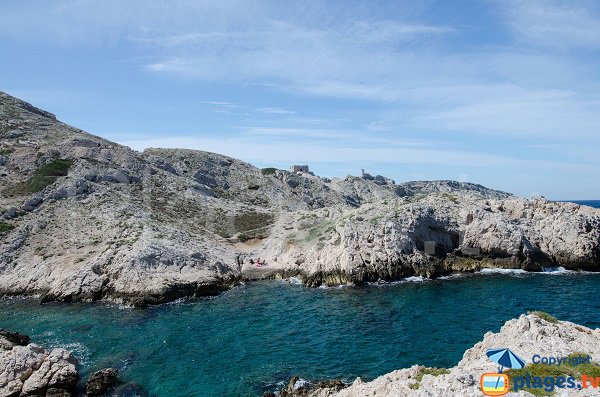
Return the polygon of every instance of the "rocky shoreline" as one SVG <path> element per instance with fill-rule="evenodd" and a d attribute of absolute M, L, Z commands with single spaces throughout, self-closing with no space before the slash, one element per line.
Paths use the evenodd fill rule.
<path fill-rule="evenodd" d="M 95 397 L 104 396 L 115 390 L 115 396 L 128 395 L 127 390 L 135 388 L 135 395 L 141 396 L 145 394 L 140 389 L 130 385 L 123 385 L 118 379 L 118 371 L 110 367 L 93 373 L 84 384 L 78 385 L 80 378 L 77 359 L 72 352 L 59 348 L 47 350 L 34 343 L 30 343 L 30 338 L 25 335 L 0 329 L 0 397 L 23 397 L 27 396 L 50 397 L 71 397 L 78 396 Z M 125 391 L 124 395 L 119 393 Z"/>
<path fill-rule="evenodd" d="M 580 381 L 582 373 L 597 374 L 600 370 L 597 359 L 600 355 L 600 329 L 591 329 L 574 323 L 558 320 L 545 313 L 534 312 L 506 322 L 497 333 L 487 332 L 482 340 L 466 351 L 458 364 L 451 368 L 429 368 L 418 365 L 388 373 L 366 383 L 359 378 L 348 384 L 338 380 L 306 381 L 294 376 L 286 386 L 276 393 L 266 393 L 263 397 L 351 397 L 374 396 L 413 396 L 444 397 L 449 395 L 468 397 L 481 395 L 479 380 L 482 374 L 497 372 L 497 365 L 488 359 L 485 353 L 488 348 L 508 347 L 526 361 L 525 370 L 534 374 L 547 370 L 555 376 L 561 371 L 573 375 Z M 117 379 L 117 371 L 110 368 L 95 372 L 83 385 L 78 386 L 77 360 L 72 353 L 62 349 L 47 350 L 29 341 L 29 337 L 17 333 L 0 330 L 0 397 L 45 396 L 50 397 L 98 396 L 107 395 L 146 395 L 142 389 L 131 384 L 124 385 Z M 566 357 L 575 354 L 592 358 L 590 364 L 584 368 L 562 366 L 555 371 L 532 365 L 531 357 L 535 355 L 543 357 Z M 566 389 L 556 388 L 553 395 L 559 396 L 574 395 L 600 396 L 600 389 L 588 387 L 587 389 Z M 531 396 L 539 394 L 539 390 L 510 391 L 507 396 Z"/>
<path fill-rule="evenodd" d="M 497 365 L 488 359 L 485 353 L 487 349 L 502 347 L 510 348 L 526 361 L 525 369 L 533 374 L 546 370 L 545 368 L 532 366 L 531 357 L 538 355 L 542 357 L 566 357 L 573 354 L 591 357 L 591 365 L 583 369 L 561 367 L 554 371 L 546 369 L 557 378 L 563 371 L 581 379 L 581 373 L 587 371 L 600 371 L 600 365 L 597 361 L 600 356 L 600 329 L 592 329 L 569 322 L 557 320 L 545 313 L 535 312 L 507 321 L 497 333 L 487 332 L 483 339 L 465 352 L 461 361 L 452 368 L 429 368 L 418 365 L 385 374 L 370 382 L 365 382 L 358 378 L 348 385 L 335 381 L 329 381 L 331 385 L 325 385 L 321 382 L 299 382 L 297 378 L 292 379 L 288 387 L 283 389 L 277 396 L 327 397 L 400 396 L 411 396 L 444 397 L 448 396 L 477 397 L 482 395 L 479 380 L 482 374 L 498 372 Z M 575 395 L 600 396 L 600 389 L 591 387 L 588 383 L 588 388 L 574 389 L 556 387 L 551 393 L 537 388 L 508 392 L 508 397 L 544 395 L 567 396 Z"/>
<path fill-rule="evenodd" d="M 450 181 L 422 181 L 398 183 L 381 176 L 362 175 L 331 179 L 319 177 L 300 166 L 288 171 L 271 168 L 260 169 L 236 159 L 213 153 L 180 149 L 149 149 L 140 153 L 59 122 L 53 115 L 0 91 L 0 295 L 39 295 L 43 301 L 88 301 L 103 300 L 136 305 L 158 304 L 182 298 L 217 294 L 247 280 L 294 277 L 311 287 L 395 280 L 411 276 L 436 277 L 457 272 L 471 272 L 486 268 L 505 268 L 538 271 L 547 266 L 562 266 L 570 270 L 600 271 L 600 210 L 570 203 L 551 202 L 542 198 L 526 199 L 475 184 Z"/>

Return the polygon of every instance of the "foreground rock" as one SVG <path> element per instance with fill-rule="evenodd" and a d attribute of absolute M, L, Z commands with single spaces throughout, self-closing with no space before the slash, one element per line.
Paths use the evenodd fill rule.
<path fill-rule="evenodd" d="M 573 323 L 548 321 L 536 315 L 529 314 L 509 321 L 496 333 L 487 332 L 483 340 L 465 352 L 462 360 L 454 367 L 447 370 L 432 369 L 416 365 L 410 368 L 395 371 L 382 376 L 370 382 L 363 382 L 358 378 L 348 387 L 340 391 L 335 388 L 321 388 L 304 395 L 312 397 L 352 397 L 375 396 L 415 396 L 442 397 L 451 396 L 478 397 L 482 395 L 479 380 L 482 374 L 497 372 L 497 366 L 485 356 L 486 349 L 509 347 L 529 364 L 534 355 L 549 357 L 566 357 L 571 354 L 590 355 L 593 361 L 600 359 L 600 329 L 590 329 Z M 589 388 L 580 390 L 572 389 L 555 389 L 554 395 L 561 396 L 573 395 L 600 396 L 600 389 Z M 527 391 L 511 392 L 506 396 L 534 396 Z"/>
<path fill-rule="evenodd" d="M 77 361 L 71 353 L 63 349 L 55 349 L 47 351 L 35 344 L 27 344 L 28 340 L 21 335 L 16 339 L 5 332 L 0 332 L 0 397 L 39 396 L 72 396 L 78 380 L 78 374 L 76 368 Z"/>
<path fill-rule="evenodd" d="M 95 396 L 101 396 L 116 386 L 117 382 L 118 371 L 112 368 L 108 368 L 96 372 L 90 377 L 86 383 L 86 395 L 90 397 Z"/>
<path fill-rule="evenodd" d="M 53 115 L 0 92 L 0 294 L 36 294 L 44 300 L 87 301 L 103 299 L 138 305 L 161 303 L 182 297 L 214 295 L 244 280 L 295 276 L 308 286 L 330 285 L 394 279 L 416 275 L 431 277 L 458 271 L 475 271 L 487 267 L 518 268 L 537 271 L 554 266 L 595 271 L 600 269 L 600 210 L 541 199 L 527 200 L 475 184 L 443 181 L 395 183 L 387 178 L 365 174 L 360 177 L 325 179 L 308 172 L 261 169 L 235 159 L 212 153 L 178 149 L 149 149 L 140 153 L 59 122 Z"/>

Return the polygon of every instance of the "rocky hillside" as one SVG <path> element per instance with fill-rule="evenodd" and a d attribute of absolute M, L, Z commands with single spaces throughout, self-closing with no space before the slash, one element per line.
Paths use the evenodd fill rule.
<path fill-rule="evenodd" d="M 52 114 L 0 92 L 0 294 L 35 294 L 46 300 L 91 300 L 104 299 L 135 304 L 159 303 L 181 297 L 215 294 L 245 279 L 295 277 L 312 286 L 394 279 L 414 275 L 433 277 L 455 271 L 473 271 L 485 267 L 504 267 L 540 270 L 544 265 L 594 270 L 600 267 L 600 211 L 567 203 L 523 199 L 474 184 L 443 181 L 397 183 L 380 175 L 326 179 L 307 172 L 291 172 L 272 168 L 260 169 L 241 161 L 213 153 L 179 149 L 149 149 L 140 153 L 59 122 Z"/>
<path fill-rule="evenodd" d="M 482 396 L 479 381 L 482 374 L 497 372 L 497 365 L 488 359 L 485 353 L 487 349 L 502 348 L 509 348 L 527 362 L 523 373 L 507 371 L 508 376 L 523 376 L 526 370 L 532 376 L 551 376 L 555 379 L 562 375 L 573 376 L 577 381 L 581 381 L 581 375 L 598 376 L 598 368 L 597 359 L 600 355 L 600 330 L 587 328 L 570 322 L 558 321 L 545 315 L 528 314 L 509 321 L 497 333 L 487 332 L 483 340 L 465 352 L 463 358 L 455 367 L 447 369 L 429 368 L 418 365 L 386 374 L 370 382 L 362 382 L 358 377 L 352 385 L 341 390 L 337 387 L 306 391 L 298 390 L 287 395 L 301 395 L 307 397 L 350 397 L 379 396 L 444 397 L 448 396 L 475 397 Z M 588 381 L 588 389 L 555 388 L 552 392 L 537 388 L 516 392 L 512 391 L 505 395 L 509 397 L 518 396 L 550 395 L 559 396 L 600 396 L 600 389 L 593 389 Z M 532 366 L 532 359 L 534 355 L 545 357 L 591 356 L 591 364 L 576 366 L 564 365 L 560 367 L 547 365 Z"/>

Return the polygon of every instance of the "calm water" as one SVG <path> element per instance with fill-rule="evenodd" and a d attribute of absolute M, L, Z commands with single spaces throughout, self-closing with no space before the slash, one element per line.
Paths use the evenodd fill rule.
<path fill-rule="evenodd" d="M 600 208 L 600 200 L 569 200 L 569 202 L 572 202 L 580 205 L 584 205 L 596 208 Z"/>
<path fill-rule="evenodd" d="M 600 302 L 597 298 L 600 287 L 600 274 L 479 274 L 446 280 L 402 283 L 358 288 L 310 289 L 282 282 L 257 282 L 238 287 L 216 298 L 158 306 L 147 309 L 130 309 L 104 304 L 49 304 L 41 306 L 25 299 L 0 299 L 0 327 L 29 334 L 35 342 L 48 346 L 61 346 L 75 351 L 79 358 L 84 376 L 97 369 L 112 366 L 119 368 L 124 381 L 140 383 L 153 396 L 255 396 L 296 374 L 304 378 L 372 378 L 390 371 L 417 363 L 433 366 L 452 366 L 460 360 L 464 350 L 480 340 L 486 331 L 497 331 L 505 321 L 529 310 L 545 310 L 559 317 L 594 327 L 600 326 Z"/>

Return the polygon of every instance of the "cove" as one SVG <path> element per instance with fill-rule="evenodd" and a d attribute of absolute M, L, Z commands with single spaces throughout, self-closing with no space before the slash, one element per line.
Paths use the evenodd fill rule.
<path fill-rule="evenodd" d="M 410 281 L 363 287 L 314 289 L 279 281 L 248 283 L 216 297 L 168 304 L 142 309 L 125 308 L 110 304 L 44 304 L 26 298 L 5 298 L 0 300 L 0 327 L 31 335 L 32 341 L 48 347 L 63 347 L 73 351 L 78 356 L 84 378 L 95 370 L 109 366 L 118 367 L 122 380 L 142 385 L 151 396 L 257 396 L 296 375 L 306 379 L 339 378 L 351 380 L 358 375 L 367 380 L 394 370 L 416 364 L 441 367 L 453 366 L 460 360 L 464 351 L 482 338 L 486 331 L 497 331 L 505 321 L 531 310 L 544 310 L 563 320 L 574 321 L 590 327 L 600 327 L 599 274 L 561 272 L 538 274 L 478 274 L 434 281 Z"/>

